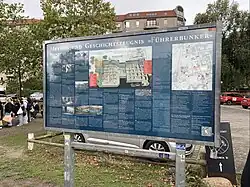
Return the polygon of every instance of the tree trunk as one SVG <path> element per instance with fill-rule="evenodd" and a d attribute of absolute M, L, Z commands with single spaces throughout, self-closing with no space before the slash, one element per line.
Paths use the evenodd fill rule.
<path fill-rule="evenodd" d="M 21 64 L 19 61 L 18 70 L 18 76 L 19 90 L 19 97 L 22 97 L 22 80 L 21 67 L 20 68 Z"/>

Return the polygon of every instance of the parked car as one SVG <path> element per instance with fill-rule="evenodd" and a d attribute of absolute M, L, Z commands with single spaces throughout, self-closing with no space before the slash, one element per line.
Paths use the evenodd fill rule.
<path fill-rule="evenodd" d="M 147 139 L 142 139 L 127 137 L 119 137 L 119 136 L 104 134 L 106 135 L 101 135 L 98 133 L 85 134 L 85 133 L 81 134 L 77 133 L 78 134 L 74 134 L 74 141 L 77 142 L 99 144 L 104 144 L 109 145 L 126 147 L 133 148 L 137 148 L 150 150 L 154 151 L 171 152 L 175 152 L 176 150 L 176 143 L 172 142 L 159 141 Z M 187 156 L 192 154 L 194 150 L 195 146 L 191 144 L 186 144 L 186 154 Z"/>
<path fill-rule="evenodd" d="M 7 99 L 6 94 L 4 90 L 0 89 L 0 100 L 2 104 L 5 104 Z"/>
<path fill-rule="evenodd" d="M 230 105 L 235 104 L 241 104 L 241 102 L 244 98 L 244 96 L 238 93 L 228 92 L 223 93 L 220 97 L 220 103 L 222 104 L 226 104 Z"/>
<path fill-rule="evenodd" d="M 244 109 L 248 109 L 250 106 L 250 95 L 246 95 L 248 96 L 245 96 L 243 100 L 241 101 L 241 105 Z"/>
<path fill-rule="evenodd" d="M 43 93 L 37 92 L 36 92 L 32 94 L 31 93 L 30 97 L 32 100 L 36 100 L 39 101 L 43 100 Z"/>

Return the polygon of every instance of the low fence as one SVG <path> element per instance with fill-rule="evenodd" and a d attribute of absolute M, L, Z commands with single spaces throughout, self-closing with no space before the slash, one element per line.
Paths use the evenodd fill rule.
<path fill-rule="evenodd" d="M 74 149 L 79 150 L 93 151 L 100 152 L 109 153 L 119 155 L 123 155 L 132 157 L 143 158 L 148 158 L 153 159 L 162 160 L 170 162 L 175 162 L 176 158 L 176 154 L 171 152 L 156 152 L 137 148 L 119 147 L 121 146 L 101 145 L 97 144 L 85 143 L 73 142 L 72 145 Z M 33 150 L 34 148 L 34 144 L 40 144 L 64 148 L 65 144 L 52 142 L 53 137 L 63 135 L 63 133 L 49 133 L 45 135 L 41 136 L 35 137 L 34 133 L 30 133 L 29 132 L 27 141 L 28 143 L 28 150 Z M 197 148 L 196 148 L 193 154 L 194 156 L 190 158 L 186 158 L 186 164 L 194 164 L 199 165 L 205 167 L 207 163 L 203 156 L 201 156 L 202 154 L 201 147 Z M 167 163 L 160 163 L 153 162 L 156 164 L 161 164 L 165 165 Z M 45 139 L 48 139 L 49 137 L 49 141 L 45 141 Z M 147 161 L 145 162 L 149 162 L 151 161 Z"/>

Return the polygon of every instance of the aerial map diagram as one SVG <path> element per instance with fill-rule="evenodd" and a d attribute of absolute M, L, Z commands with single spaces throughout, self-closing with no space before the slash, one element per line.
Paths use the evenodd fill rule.
<path fill-rule="evenodd" d="M 213 42 L 197 42 L 195 43 L 191 43 L 173 44 L 172 47 L 172 90 L 212 90 L 212 86 L 213 64 Z"/>
<path fill-rule="evenodd" d="M 142 88 L 150 87 L 152 75 L 152 49 L 151 45 L 146 47 L 122 48 L 117 49 L 103 50 L 91 51 L 89 52 L 90 62 L 89 76 L 90 82 L 90 87 L 107 87 L 105 88 L 112 87 L 122 87 L 126 88 L 133 87 L 144 87 Z"/>

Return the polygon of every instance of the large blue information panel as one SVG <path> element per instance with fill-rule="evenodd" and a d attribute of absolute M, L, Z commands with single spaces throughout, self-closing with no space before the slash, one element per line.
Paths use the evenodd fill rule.
<path fill-rule="evenodd" d="M 165 138 L 206 142 L 215 142 L 217 114 L 216 110 L 218 96 L 216 84 L 220 79 L 218 57 L 218 31 L 215 26 L 211 26 L 182 30 L 160 31 L 132 34 L 120 34 L 83 38 L 78 38 L 56 41 L 45 41 L 44 52 L 45 112 L 45 128 L 49 130 L 58 130 L 67 132 L 94 131 L 144 136 Z"/>

